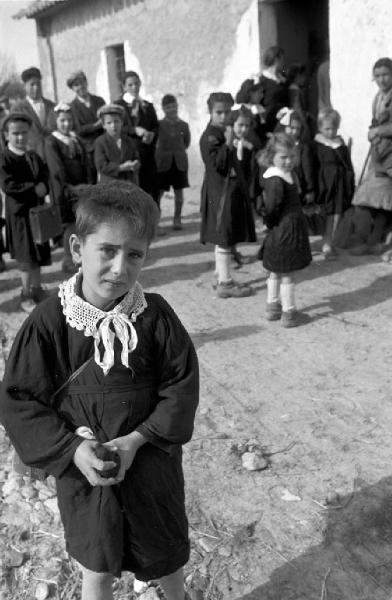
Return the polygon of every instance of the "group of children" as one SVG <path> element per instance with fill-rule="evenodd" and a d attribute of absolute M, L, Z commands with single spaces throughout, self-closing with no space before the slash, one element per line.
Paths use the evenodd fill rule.
<path fill-rule="evenodd" d="M 322 251 L 326 260 L 336 259 L 334 238 L 342 216 L 351 204 L 354 191 L 354 172 L 348 148 L 338 133 L 341 118 L 336 110 L 329 108 L 320 111 L 317 122 L 318 132 L 313 140 L 309 139 L 303 120 L 295 110 L 285 108 L 278 111 L 278 122 L 264 147 L 257 151 L 254 115 L 249 107 L 242 106 L 237 110 L 232 109 L 234 101 L 229 93 L 212 93 L 207 102 L 210 115 L 210 121 L 200 140 L 201 155 L 206 168 L 201 197 L 201 241 L 215 244 L 215 268 L 217 279 L 217 295 L 222 298 L 248 296 L 253 292 L 250 287 L 236 283 L 231 276 L 231 264 L 233 259 L 240 264 L 251 257 L 242 257 L 236 248 L 236 244 L 256 241 L 251 198 L 259 193 L 257 204 L 267 230 L 258 255 L 263 261 L 264 268 L 269 272 L 266 314 L 268 320 L 282 320 L 283 327 L 295 327 L 302 318 L 295 305 L 295 273 L 309 265 L 312 260 L 309 243 L 309 227 L 312 223 L 311 216 L 319 215 L 323 223 Z M 258 164 L 256 187 L 254 183 L 254 164 Z"/>
<path fill-rule="evenodd" d="M 38 244 L 33 240 L 30 225 L 30 209 L 43 203 L 46 197 L 59 209 L 63 226 L 63 239 L 64 255 L 61 269 L 71 275 L 76 269 L 69 247 L 69 239 L 74 231 L 75 217 L 74 211 L 75 189 L 79 185 L 113 180 L 130 181 L 150 193 L 159 206 L 161 196 L 172 187 L 175 195 L 173 229 L 180 230 L 184 188 L 188 187 L 188 164 L 186 150 L 190 143 L 189 125 L 178 117 L 177 99 L 169 93 L 162 98 L 163 119 L 159 122 L 153 105 L 139 98 L 141 81 L 137 73 L 131 71 L 124 75 L 124 94 L 116 103 L 106 104 L 101 98 L 88 93 L 86 75 L 82 72 L 75 73 L 66 81 L 75 94 L 75 99 L 69 103 L 61 102 L 55 106 L 41 96 L 33 101 L 31 96 L 2 119 L 3 148 L 0 154 L 0 185 L 6 199 L 5 211 L 7 248 L 12 258 L 17 260 L 21 274 L 22 285 L 20 306 L 29 313 L 46 294 L 41 286 L 40 267 L 50 264 L 50 248 L 48 243 Z M 41 76 L 38 69 L 32 67 L 23 73 L 27 93 L 34 95 L 40 88 Z M 34 109 L 40 105 L 47 122 L 39 137 L 40 120 Z"/>

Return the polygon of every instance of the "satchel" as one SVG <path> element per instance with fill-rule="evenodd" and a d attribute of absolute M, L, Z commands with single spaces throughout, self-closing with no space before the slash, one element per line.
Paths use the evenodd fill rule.
<path fill-rule="evenodd" d="M 57 206 L 51 203 L 49 204 L 45 204 L 31 208 L 29 212 L 29 218 L 31 231 L 34 243 L 38 244 L 42 244 L 61 235 L 63 228 L 60 213 Z"/>

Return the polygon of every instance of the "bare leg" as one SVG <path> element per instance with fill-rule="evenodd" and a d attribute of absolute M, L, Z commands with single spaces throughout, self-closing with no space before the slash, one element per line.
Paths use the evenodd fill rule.
<path fill-rule="evenodd" d="M 174 189 L 175 201 L 174 215 L 173 222 L 173 227 L 176 229 L 180 229 L 182 228 L 181 221 L 181 216 L 184 199 L 183 194 L 183 190 L 181 189 Z"/>
<path fill-rule="evenodd" d="M 81 600 L 113 600 L 112 582 L 113 578 L 111 574 L 107 573 L 97 573 L 84 568 L 82 569 L 83 575 Z"/>
<path fill-rule="evenodd" d="M 41 286 L 41 271 L 40 267 L 33 267 L 30 272 L 31 283 L 31 287 L 37 288 Z"/>
<path fill-rule="evenodd" d="M 158 579 L 158 582 L 164 593 L 167 600 L 185 600 L 184 581 L 184 576 L 182 568 L 167 576 Z"/>
<path fill-rule="evenodd" d="M 20 274 L 22 286 L 22 289 L 25 294 L 30 294 L 31 279 L 31 275 L 30 271 L 21 271 Z"/>

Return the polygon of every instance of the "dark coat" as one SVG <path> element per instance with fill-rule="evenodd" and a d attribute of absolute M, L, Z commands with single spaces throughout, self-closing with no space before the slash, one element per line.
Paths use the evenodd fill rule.
<path fill-rule="evenodd" d="M 29 132 L 29 149 L 33 150 L 38 153 L 43 160 L 45 160 L 45 152 L 44 145 L 45 137 L 56 128 L 56 119 L 54 111 L 55 104 L 51 101 L 45 98 L 43 98 L 45 113 L 44 123 L 41 122 L 37 114 L 27 99 L 24 99 L 14 104 L 11 110 L 13 112 L 21 112 L 27 115 L 33 121 Z"/>
<path fill-rule="evenodd" d="M 94 143 L 97 137 L 103 133 L 103 127 L 96 124 L 98 120 L 97 112 L 99 108 L 105 104 L 104 98 L 90 94 L 90 107 L 88 107 L 76 97 L 72 101 L 70 104 L 73 118 L 75 131 L 82 140 L 88 153 L 92 153 L 94 150 Z"/>
<path fill-rule="evenodd" d="M 124 162 L 130 160 L 138 160 L 139 156 L 134 141 L 124 134 L 121 139 L 121 148 L 120 150 L 112 136 L 106 132 L 95 141 L 95 148 L 94 159 L 100 182 L 116 179 L 130 181 L 137 184 L 138 180 L 137 172 L 129 171 L 120 172 L 118 167 Z"/>
<path fill-rule="evenodd" d="M 0 158 L 0 186 L 6 196 L 6 222 L 7 244 L 11 257 L 22 263 L 35 263 L 41 265 L 50 265 L 50 248 L 48 243 L 40 245 L 35 244 L 32 237 L 29 219 L 29 209 L 39 205 L 43 202 L 35 193 L 35 186 L 42 181 L 49 191 L 48 170 L 38 154 L 33 151 L 28 151 L 25 155 L 21 156 L 15 154 L 6 148 Z"/>
<path fill-rule="evenodd" d="M 53 203 L 59 205 L 62 217 L 63 223 L 70 223 L 74 221 L 73 204 L 72 193 L 69 186 L 74 186 L 87 183 L 87 166 L 86 153 L 83 145 L 77 138 L 72 148 L 66 144 L 52 134 L 45 139 L 45 149 L 47 164 L 49 171 L 50 194 Z"/>
<path fill-rule="evenodd" d="M 123 107 L 125 111 L 125 116 L 123 132 L 134 140 L 140 157 L 141 166 L 139 173 L 139 184 L 142 189 L 151 195 L 157 202 L 159 195 L 159 186 L 155 156 L 155 149 L 157 141 L 158 130 L 159 124 L 155 109 L 152 103 L 142 100 L 140 102 L 139 108 L 137 116 L 132 115 L 132 110 L 122 97 L 114 102 Z M 138 126 L 145 128 L 146 130 L 154 133 L 154 140 L 149 144 L 144 143 L 140 137 L 136 135 L 135 128 Z"/>
<path fill-rule="evenodd" d="M 349 151 L 346 145 L 343 144 L 336 148 L 332 148 L 322 143 L 315 141 L 313 146 L 318 174 L 318 203 L 324 208 L 326 215 L 342 214 L 349 208 L 354 194 L 355 184 L 355 178 L 354 171 Z"/>
<path fill-rule="evenodd" d="M 57 400 L 55 407 L 50 397 L 78 368 L 94 354 L 94 339 L 66 323 L 59 298 L 55 295 L 39 305 L 24 323 L 15 340 L 8 359 L 0 394 L 0 419 L 24 464 L 43 468 L 56 478 L 58 503 L 64 527 L 67 551 L 86 568 L 98 572 L 109 572 L 119 577 L 122 570 L 132 570 L 140 579 L 155 579 L 173 572 L 188 561 L 189 547 L 184 502 L 184 483 L 181 462 L 181 445 L 191 439 L 199 391 L 197 357 L 190 338 L 172 308 L 158 294 L 146 294 L 147 307 L 134 323 L 138 338 L 137 346 L 129 356 L 130 370 L 121 364 L 118 349 L 115 345 L 115 365 L 106 376 L 93 360 Z M 148 441 L 138 452 L 123 481 L 116 486 L 92 487 L 73 462 L 73 455 L 83 439 L 74 432 L 80 426 L 90 427 L 98 440 L 104 442 L 138 430 Z"/>
<path fill-rule="evenodd" d="M 266 110 L 264 115 L 265 121 L 265 132 L 272 132 L 278 123 L 276 116 L 278 111 L 285 106 L 289 106 L 289 95 L 287 83 L 283 82 L 277 82 L 262 75 L 260 78 L 258 85 L 263 89 L 263 96 L 262 103 Z"/>
<path fill-rule="evenodd" d="M 255 228 L 249 197 L 249 180 L 251 152 L 245 148 L 242 162 L 237 159 L 237 152 L 235 148 L 230 149 L 226 144 L 223 130 L 209 124 L 200 139 L 200 146 L 202 158 L 205 165 L 205 172 L 201 194 L 201 243 L 209 242 L 227 248 L 242 242 L 256 242 Z"/>
<path fill-rule="evenodd" d="M 317 176 L 315 170 L 315 164 L 314 149 L 313 145 L 303 141 L 299 141 L 295 148 L 295 165 L 294 170 L 297 176 L 299 183 L 301 200 L 307 193 L 315 192 Z"/>
<path fill-rule="evenodd" d="M 264 222 L 268 228 L 268 232 L 263 244 L 262 251 L 263 265 L 265 269 L 274 273 L 287 273 L 302 269 L 309 265 L 312 259 L 306 221 L 302 211 L 301 203 L 296 183 L 290 184 L 280 177 L 272 176 L 263 179 L 263 198 L 262 213 Z"/>
<path fill-rule="evenodd" d="M 181 171 L 188 171 L 188 160 L 186 150 L 189 147 L 191 139 L 189 127 L 187 123 L 180 119 L 174 122 L 165 118 L 159 121 L 159 130 L 155 156 L 158 172 L 169 171 L 174 160 L 177 169 Z"/>

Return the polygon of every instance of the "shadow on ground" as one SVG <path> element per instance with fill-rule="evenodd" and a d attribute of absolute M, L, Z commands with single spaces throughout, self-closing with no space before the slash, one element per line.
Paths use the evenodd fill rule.
<path fill-rule="evenodd" d="M 387 477 L 370 486 L 358 477 L 354 482 L 355 491 L 351 494 L 338 499 L 337 503 L 320 510 L 325 517 L 322 543 L 311 547 L 304 553 L 286 562 L 272 572 L 268 582 L 255 588 L 251 592 L 241 596 L 233 593 L 228 597 L 238 600 L 386 600 L 392 596 L 392 477 Z M 282 558 L 285 554 L 285 548 L 279 548 Z M 259 542 L 263 546 L 263 538 Z"/>

